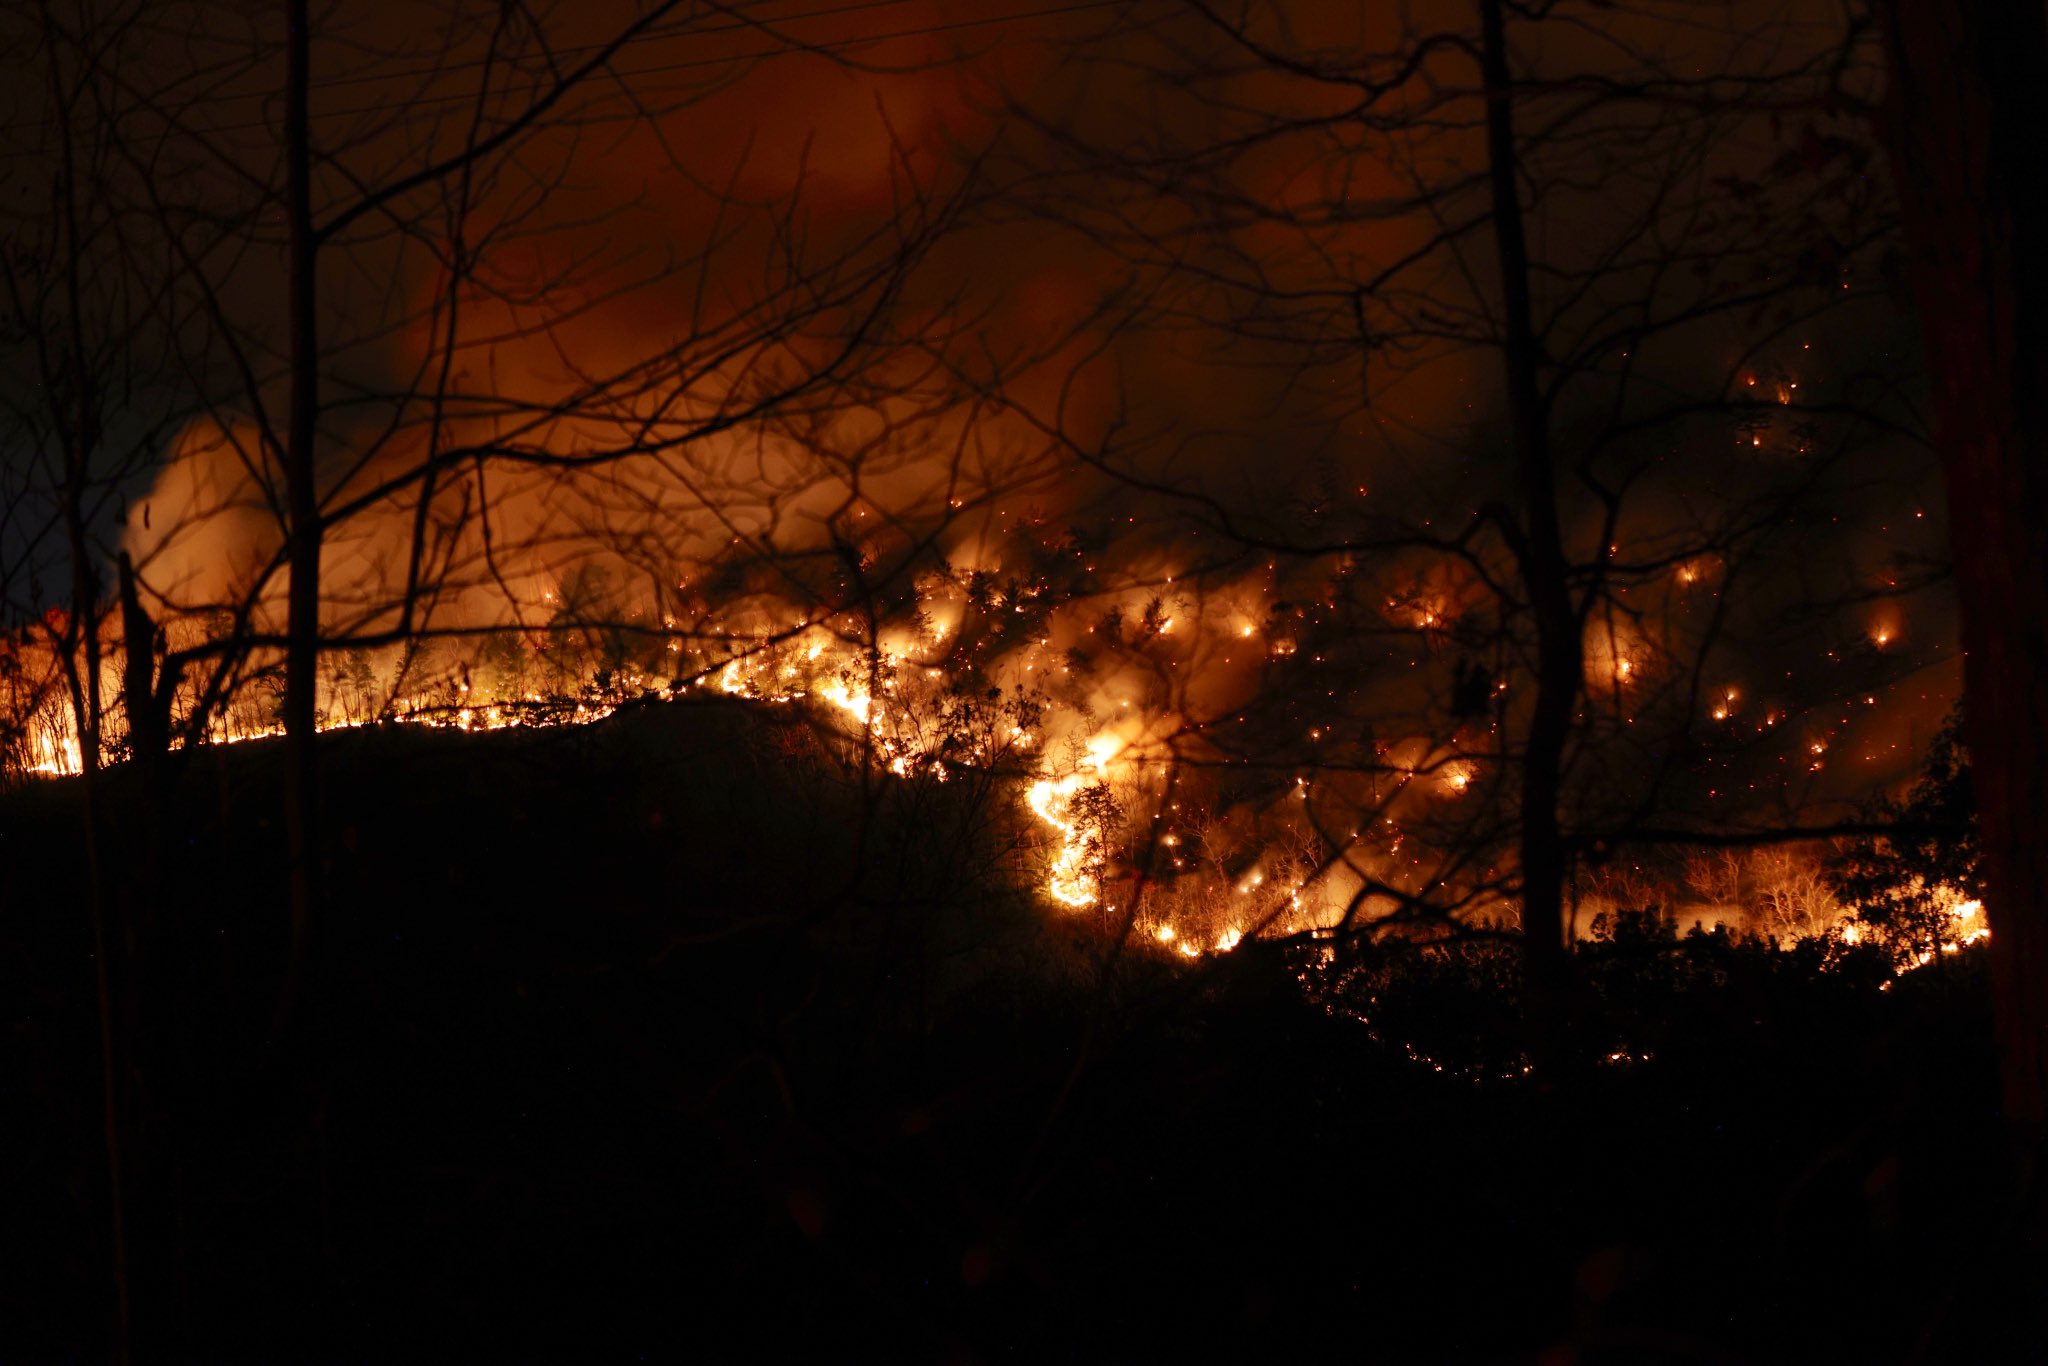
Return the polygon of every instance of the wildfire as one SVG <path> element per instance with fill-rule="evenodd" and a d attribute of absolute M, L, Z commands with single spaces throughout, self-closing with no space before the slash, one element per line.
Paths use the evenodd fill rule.
<path fill-rule="evenodd" d="M 1093 782 L 1091 775 L 1077 772 L 1060 779 L 1039 779 L 1028 788 L 1027 803 L 1034 814 L 1060 837 L 1047 872 L 1046 891 L 1057 901 L 1079 910 L 1098 902 L 1099 870 L 1091 866 L 1091 841 L 1077 807 L 1079 797 Z"/>
<path fill-rule="evenodd" d="M 869 724 L 872 712 L 872 700 L 866 689 L 856 687 L 843 679 L 835 679 L 820 690 L 820 696 L 862 725 Z"/>
<path fill-rule="evenodd" d="M 1959 953 L 1965 948 L 1988 940 L 1991 936 L 1982 900 L 1965 896 L 1959 888 L 1939 883 L 1930 893 L 1945 922 L 1946 930 L 1931 946 L 1919 949 L 1895 966 L 1898 972 L 1909 972 L 1922 968 L 1942 957 Z M 1864 928 L 1851 910 L 1839 926 L 1843 942 L 1854 945 L 1865 940 Z M 1929 891 L 1916 879 L 1912 885 L 1913 892 Z"/>
<path fill-rule="evenodd" d="M 644 669 L 595 666 L 559 633 L 514 630 L 431 679 L 409 681 L 394 652 L 370 661 L 360 698 L 348 695 L 337 648 L 333 682 L 323 661 L 321 730 L 392 724 L 476 731 L 594 723 L 632 700 L 694 689 L 762 704 L 810 706 L 845 734 L 858 727 L 862 758 L 896 779 L 944 782 L 1001 763 L 1040 837 L 1038 886 L 1050 904 L 1075 912 L 1102 906 L 1119 861 L 1160 853 L 1160 876 L 1143 878 L 1142 934 L 1157 951 L 1192 960 L 1232 952 L 1249 936 L 1310 934 L 1333 923 L 1364 874 L 1425 887 L 1429 831 L 1396 823 L 1476 791 L 1481 765 L 1421 734 L 1378 741 L 1376 763 L 1406 777 L 1413 797 L 1351 827 L 1314 851 L 1296 858 L 1284 850 L 1319 818 L 1321 803 L 1351 800 L 1341 767 L 1347 730 L 1313 710 L 1254 762 L 1283 770 L 1263 796 L 1228 813 L 1180 810 L 1155 758 L 1176 735 L 1200 736 L 1142 669 L 1089 661 L 1087 650 L 1140 652 L 1153 672 L 1295 657 L 1305 671 L 1331 648 L 1302 602 L 1239 589 L 1211 603 L 1157 593 L 1158 574 L 1118 602 L 1114 621 L 1098 607 L 1030 617 L 989 647 L 988 620 L 1023 615 L 1040 589 L 1011 583 L 976 596 L 943 575 L 889 622 L 791 613 L 785 605 L 681 627 L 669 616 L 642 657 Z M 1588 624 L 1586 674 L 1637 698 L 1668 668 L 1667 645 L 1629 620 Z M 59 776 L 79 772 L 81 757 L 63 698 L 52 692 L 18 732 L 26 771 Z M 1045 706 L 993 713 L 971 744 L 944 728 L 945 707 L 1024 688 Z M 1435 635 L 1457 620 L 1457 595 L 1437 589 L 1389 603 L 1398 621 Z M 203 741 L 227 745 L 277 736 L 280 727 L 253 702 L 210 719 Z M 1956 898 L 1943 954 L 1987 937 L 1979 903 Z M 1712 718 L 1726 723 L 1746 698 L 1725 683 L 1708 695 Z M 1245 694 L 1186 708 L 1189 715 L 1228 719 Z M 118 643 L 114 643 L 103 694 L 120 696 Z M 1198 683 L 1211 689 L 1246 671 L 1218 669 Z M 1675 575 L 1689 585 L 1707 570 L 1687 563 Z M 1871 638 L 1882 648 L 1894 628 L 1881 624 Z M 121 755 L 118 732 L 107 740 L 109 762 Z M 1306 760 L 1288 744 L 1314 746 Z M 1826 745 L 1809 740 L 1816 762 Z M 1862 932 L 1845 922 L 1844 941 Z"/>

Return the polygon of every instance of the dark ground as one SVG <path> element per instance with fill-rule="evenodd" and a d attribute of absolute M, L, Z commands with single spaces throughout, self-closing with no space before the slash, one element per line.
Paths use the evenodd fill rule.
<path fill-rule="evenodd" d="M 1141 962 L 1098 993 L 1072 922 L 956 875 L 1004 835 L 951 807 L 889 809 L 864 828 L 855 792 L 799 734 L 742 709 L 663 707 L 576 731 L 468 737 L 410 732 L 335 736 L 323 749 L 331 868 L 304 984 L 276 1029 L 289 950 L 275 748 L 241 745 L 187 762 L 151 840 L 133 774 L 106 780 L 107 896 L 139 950 L 119 957 L 133 1043 L 134 1271 L 138 1360 L 1343 1360 L 1372 1362 L 1771 1363 L 2019 1360 L 2012 1308 L 2048 1293 L 2006 1248 L 1981 965 L 1949 962 L 1878 994 L 1867 981 L 1721 945 L 1615 951 L 1598 967 L 1601 1029 L 1638 1032 L 1652 1062 L 1588 1068 L 1546 1089 L 1434 1073 L 1298 999 L 1284 963 L 1249 948 L 1204 971 Z M 43 784 L 0 798 L 0 976 L 7 1274 L 0 1277 L 0 1362 L 104 1359 L 109 1307 L 97 1026 L 77 784 Z M 1439 962 L 1426 994 L 1448 1040 L 1495 1028 L 1498 994 Z"/>

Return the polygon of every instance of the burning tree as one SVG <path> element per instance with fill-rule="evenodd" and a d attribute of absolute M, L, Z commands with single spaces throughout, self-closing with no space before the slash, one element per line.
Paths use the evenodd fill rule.
<path fill-rule="evenodd" d="M 1893 377 L 1850 336 L 1887 316 L 1875 266 L 1891 221 L 1867 174 L 1872 151 L 1831 109 L 1875 78 L 1863 31 L 1773 14 L 1709 40 L 1665 7 L 1526 8 L 1480 0 L 1463 22 L 1254 6 L 1228 13 L 1203 6 L 1130 29 L 1101 76 L 1129 89 L 1134 66 L 1151 109 L 1106 94 L 1077 69 L 1068 106 L 1034 106 L 1047 157 L 1019 186 L 1134 272 L 1121 365 L 1190 364 L 1203 347 L 1239 380 L 1229 406 L 1182 394 L 1178 413 L 1133 409 L 1110 433 L 1072 438 L 1079 459 L 1177 520 L 1123 558 L 1161 603 L 1134 640 L 1126 620 L 1094 634 L 1145 660 L 1165 768 L 1267 777 L 1264 800 L 1317 833 L 1316 915 L 1259 917 L 1268 928 L 1431 936 L 1513 912 L 1538 1006 L 1559 993 L 1576 872 L 1629 842 L 1804 828 L 1832 800 L 1823 756 L 1856 728 L 1834 708 L 1908 667 L 1877 607 L 1927 585 L 1933 564 L 1915 551 L 1871 564 L 1840 543 L 1819 560 L 1797 529 L 1859 481 L 1910 487 L 1923 474 Z M 1244 468 L 1278 445 L 1311 477 L 1282 485 Z"/>
<path fill-rule="evenodd" d="M 1932 743 L 1924 769 L 1903 798 L 1881 798 L 1867 811 L 1874 824 L 1894 826 L 1893 834 L 1841 843 L 1828 861 L 1825 878 L 1834 894 L 1856 910 L 1856 934 L 1872 936 L 1901 960 L 1923 964 L 1936 954 L 1988 936 L 1983 917 L 1985 887 L 1975 835 L 1976 815 L 1969 756 L 1961 741 L 1961 714 L 1953 714 Z"/>

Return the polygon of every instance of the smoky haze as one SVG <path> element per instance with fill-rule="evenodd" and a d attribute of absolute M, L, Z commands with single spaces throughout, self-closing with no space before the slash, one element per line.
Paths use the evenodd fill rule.
<path fill-rule="evenodd" d="M 1310 773 L 1329 775 L 1328 830 L 1355 833 L 1393 776 L 1482 798 L 1513 764 L 1529 642 L 1525 596 L 1490 519 L 1514 499 L 1473 18 L 1457 5 L 1252 7 L 1241 19 L 1174 4 L 1020 5 L 983 15 L 909 4 L 505 10 L 350 6 L 323 19 L 314 51 L 315 220 L 334 229 L 321 273 L 323 625 L 331 652 L 377 651 L 385 694 L 479 677 L 490 632 L 630 628 L 672 656 L 649 680 L 699 679 L 814 628 L 850 647 L 937 624 L 1013 685 L 1052 688 L 1048 738 L 1147 765 L 1243 770 L 1215 800 L 1284 814 Z M 1868 81 L 1867 58 L 1819 10 L 1727 6 L 1704 25 L 1654 6 L 1533 26 L 1519 40 L 1524 193 L 1561 463 L 1577 472 L 1559 507 L 1566 546 L 1606 595 L 1586 626 L 1588 732 L 1575 777 L 1589 822 L 1625 823 L 1643 802 L 1719 820 L 1835 812 L 1909 773 L 1954 693 L 1952 629 L 1935 559 L 1945 523 L 1909 404 L 1911 351 L 1882 270 L 1888 207 L 1852 131 L 1805 107 L 1832 83 Z M 63 115 L 26 94 L 8 124 L 14 175 L 46 175 L 68 138 L 103 166 L 90 326 L 176 359 L 126 387 L 91 523 L 101 579 L 126 551 L 154 614 L 195 642 L 226 621 L 275 637 L 287 588 L 279 431 L 285 350 L 275 16 L 197 6 L 80 12 L 112 44 Z M 10 506 L 8 596 L 20 621 L 62 601 L 50 477 L 28 475 Z M 1029 582 L 1047 617 L 1027 640 L 988 633 L 974 580 Z M 1456 680 L 1483 672 L 1499 694 L 1461 710 Z M 538 117 L 536 99 L 585 61 L 598 64 Z M 441 637 L 447 648 L 416 669 L 398 642 Z M 1415 819 L 1467 827 L 1433 798 Z"/>

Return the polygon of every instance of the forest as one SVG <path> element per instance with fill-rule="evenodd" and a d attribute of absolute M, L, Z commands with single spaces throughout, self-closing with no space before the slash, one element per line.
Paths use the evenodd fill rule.
<path fill-rule="evenodd" d="M 5 8 L 0 209 L 0 1073 L 11 1111 L 0 1360 L 1354 1360 L 1423 1363 L 2021 1362 L 2048 1359 L 2048 461 L 2048 185 L 2048 13 L 2007 0 L 988 0 L 504 0 L 47 0 Z"/>

